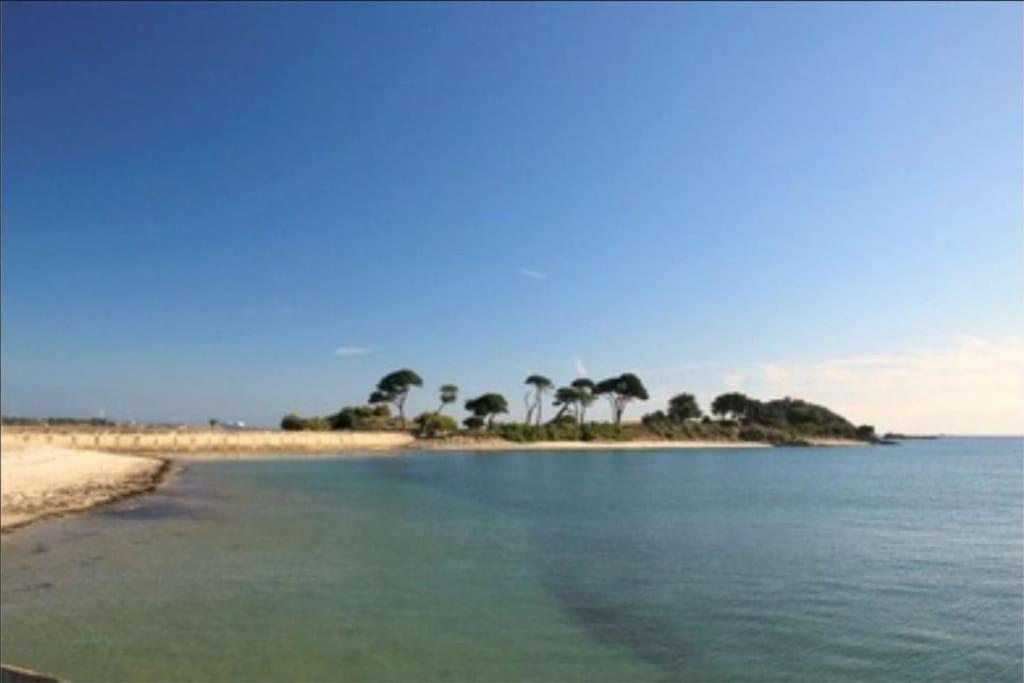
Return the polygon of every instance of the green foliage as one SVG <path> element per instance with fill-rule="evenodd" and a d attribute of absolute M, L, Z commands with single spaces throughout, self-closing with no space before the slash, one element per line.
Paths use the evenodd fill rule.
<path fill-rule="evenodd" d="M 752 402 L 746 395 L 738 392 L 730 392 L 718 396 L 712 403 L 711 408 L 711 412 L 715 415 L 724 418 L 731 418 L 737 420 L 744 419 Z"/>
<path fill-rule="evenodd" d="M 453 417 L 436 413 L 423 412 L 414 421 L 418 427 L 418 436 L 435 437 L 454 432 L 458 430 L 458 425 Z"/>
<path fill-rule="evenodd" d="M 605 379 L 595 385 L 595 393 L 607 396 L 611 405 L 614 422 L 620 425 L 623 412 L 630 401 L 637 400 L 647 401 L 649 396 L 647 391 L 639 377 L 632 373 L 625 373 L 619 376 Z"/>
<path fill-rule="evenodd" d="M 350 406 L 342 408 L 339 412 L 327 417 L 331 429 L 338 430 L 376 430 L 387 429 L 392 427 L 389 409 L 387 405 L 378 405 L 374 406 Z"/>
<path fill-rule="evenodd" d="M 643 428 L 655 437 L 670 440 L 707 440 L 711 441 L 726 440 L 735 440 L 738 436 L 738 428 L 719 422 L 697 422 L 690 420 L 682 420 L 674 419 L 661 410 L 644 416 L 642 423 Z"/>
<path fill-rule="evenodd" d="M 731 392 L 717 397 L 712 404 L 712 411 L 715 415 L 729 417 L 747 427 L 755 426 L 769 429 L 765 439 L 799 440 L 800 436 L 847 438 L 858 438 L 858 429 L 846 419 L 823 406 L 788 397 L 764 402 L 750 398 L 741 393 Z"/>
<path fill-rule="evenodd" d="M 681 393 L 669 399 L 668 408 L 668 418 L 681 421 L 692 419 L 697 419 L 702 416 L 702 412 L 694 396 L 688 393 Z"/>
<path fill-rule="evenodd" d="M 594 393 L 596 389 L 596 383 L 587 378 L 577 378 L 571 382 L 570 386 L 583 391 L 585 390 Z"/>
<path fill-rule="evenodd" d="M 297 431 L 305 429 L 305 420 L 296 414 L 294 413 L 289 413 L 282 418 L 280 425 L 282 430 L 291 431 Z"/>
<path fill-rule="evenodd" d="M 508 414 L 508 405 L 506 399 L 501 394 L 493 393 L 486 393 L 476 398 L 465 401 L 465 409 L 473 413 L 473 416 L 481 419 L 481 423 L 486 418 L 488 426 L 492 426 L 494 417 L 498 414 Z"/>
<path fill-rule="evenodd" d="M 868 441 L 874 441 L 878 439 L 873 425 L 861 425 L 856 428 L 855 433 L 857 439 Z"/>
<path fill-rule="evenodd" d="M 754 425 L 742 428 L 739 432 L 739 438 L 744 441 L 765 442 L 769 441 L 769 431 L 762 427 Z"/>
<path fill-rule="evenodd" d="M 576 389 L 578 394 L 577 401 L 579 416 L 579 421 L 581 424 L 585 421 L 586 411 L 596 398 L 596 384 L 591 380 L 587 378 L 578 378 L 569 384 L 572 388 Z"/>
<path fill-rule="evenodd" d="M 603 422 L 601 423 L 591 422 L 581 426 L 580 438 L 584 441 L 627 441 L 632 440 L 634 434 L 628 429 L 612 423 Z"/>
<path fill-rule="evenodd" d="M 547 377 L 540 375 L 531 375 L 523 382 L 528 385 L 532 385 L 538 389 L 543 390 L 548 390 L 553 386 L 553 382 Z"/>
<path fill-rule="evenodd" d="M 568 417 L 572 422 L 576 422 L 576 416 L 580 411 L 581 392 L 577 388 L 569 386 L 570 387 L 561 387 L 555 391 L 555 397 L 553 405 L 561 409 L 552 422 L 556 422 Z M 566 415 L 566 412 L 571 410 L 573 414 L 571 417 Z"/>
<path fill-rule="evenodd" d="M 553 383 L 549 378 L 541 375 L 529 375 L 523 383 L 534 386 L 534 399 L 532 403 L 528 405 L 526 420 L 528 424 L 532 421 L 532 417 L 536 410 L 536 424 L 540 425 L 542 418 L 542 398 L 543 394 L 551 390 Z"/>
<path fill-rule="evenodd" d="M 507 423 L 494 426 L 493 430 L 495 435 L 506 440 L 518 443 L 527 443 L 547 441 L 628 441 L 633 437 L 627 430 L 610 423 L 590 423 L 581 426 L 571 419 L 554 421 L 541 425 L 530 425 L 515 423 Z"/>
<path fill-rule="evenodd" d="M 465 427 L 471 430 L 477 430 L 483 427 L 485 423 L 484 419 L 481 417 L 476 415 L 472 415 L 464 419 L 463 423 Z"/>
<path fill-rule="evenodd" d="M 294 413 L 289 413 L 282 418 L 280 425 L 282 430 L 291 431 L 325 431 L 330 429 L 330 422 L 325 418 L 316 416 L 308 418 L 303 418 Z"/>
<path fill-rule="evenodd" d="M 456 402 L 458 393 L 458 387 L 453 384 L 443 384 L 439 389 L 440 402 L 441 402 L 437 412 L 440 412 L 445 406 Z"/>
<path fill-rule="evenodd" d="M 376 390 L 372 392 L 369 398 L 369 403 L 373 404 L 390 403 L 396 406 L 399 412 L 399 417 L 403 427 L 405 423 L 404 406 L 411 388 L 423 386 L 423 379 L 414 371 L 406 368 L 392 372 L 386 375 L 378 382 Z"/>
<path fill-rule="evenodd" d="M 822 406 L 797 399 L 787 398 L 764 402 L 749 400 L 746 419 L 751 423 L 808 436 L 855 438 L 857 433 L 854 425 L 841 416 Z"/>

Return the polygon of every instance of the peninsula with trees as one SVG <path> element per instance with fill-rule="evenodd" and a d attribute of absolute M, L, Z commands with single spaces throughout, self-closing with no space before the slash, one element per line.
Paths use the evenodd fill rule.
<path fill-rule="evenodd" d="M 774 445 L 813 445 L 850 442 L 881 443 L 872 425 L 857 425 L 824 406 L 791 397 L 762 401 L 738 392 L 723 393 L 714 399 L 706 413 L 692 393 L 681 392 L 669 399 L 666 405 L 629 422 L 625 415 L 632 406 L 651 400 L 640 376 L 628 372 L 597 381 L 579 377 L 560 387 L 548 377 L 532 374 L 524 379 L 525 420 L 509 420 L 509 400 L 497 391 L 463 399 L 463 408 L 470 414 L 460 422 L 450 413 L 460 399 L 458 385 L 444 382 L 437 388 L 437 407 L 408 420 L 405 408 L 410 392 L 425 388 L 424 380 L 416 371 L 405 368 L 384 375 L 372 390 L 365 405 L 347 406 L 332 414 L 316 416 L 285 415 L 279 426 L 286 431 L 312 430 L 393 431 L 409 432 L 422 444 L 496 442 L 514 444 L 546 442 L 616 443 L 637 442 L 687 442 L 760 443 Z M 608 403 L 610 421 L 588 420 L 588 411 L 597 400 Z"/>

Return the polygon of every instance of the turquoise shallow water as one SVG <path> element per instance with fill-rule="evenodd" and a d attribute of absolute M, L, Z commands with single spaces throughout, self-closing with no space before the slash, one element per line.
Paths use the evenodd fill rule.
<path fill-rule="evenodd" d="M 74 517 L 34 525 L 2 539 L 2 659 L 81 681 L 345 680 L 350 681 L 761 681 L 1022 680 L 1023 575 L 1021 439 L 942 439 L 893 447 L 746 451 L 561 452 L 414 454 L 397 458 L 208 463 L 191 466 L 159 492 Z"/>

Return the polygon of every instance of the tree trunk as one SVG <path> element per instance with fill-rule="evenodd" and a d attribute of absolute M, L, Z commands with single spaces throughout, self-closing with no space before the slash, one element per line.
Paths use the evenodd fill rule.
<path fill-rule="evenodd" d="M 538 387 L 536 394 L 537 419 L 536 422 L 537 426 L 540 426 L 542 423 L 542 394 L 540 389 Z"/>

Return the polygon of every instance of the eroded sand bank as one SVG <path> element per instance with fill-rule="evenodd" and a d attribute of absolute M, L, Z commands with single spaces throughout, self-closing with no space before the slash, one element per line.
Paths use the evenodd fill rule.
<path fill-rule="evenodd" d="M 50 447 L 36 447 L 4 451 L 0 459 L 0 526 L 4 530 L 25 524 L 39 518 L 80 510 L 105 502 L 152 489 L 169 466 L 166 460 L 148 457 L 110 454 L 95 451 Z"/>

